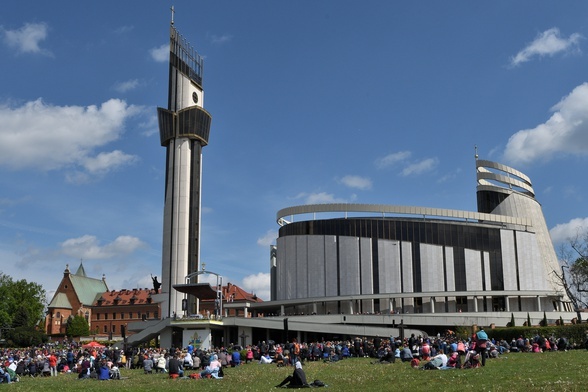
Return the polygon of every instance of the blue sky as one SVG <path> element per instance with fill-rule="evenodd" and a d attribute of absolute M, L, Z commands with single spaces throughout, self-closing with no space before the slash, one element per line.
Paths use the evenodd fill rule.
<path fill-rule="evenodd" d="M 171 4 L 176 5 L 175 25 L 204 58 L 204 106 L 213 116 L 209 145 L 203 151 L 202 261 L 213 271 L 268 300 L 269 246 L 277 236 L 276 212 L 281 208 L 308 203 L 344 202 L 407 205 L 476 210 L 474 145 L 481 157 L 510 165 L 530 176 L 556 245 L 575 233 L 577 226 L 588 227 L 586 170 L 588 154 L 588 2 L 541 1 L 447 2 L 323 1 L 104 1 L 98 2 L 8 1 L 0 16 L 0 271 L 15 278 L 38 282 L 51 294 L 59 282 L 66 264 L 75 269 L 82 258 L 88 275 L 106 278 L 110 289 L 150 287 L 150 274 L 160 275 L 165 149 L 160 146 L 155 107 L 167 107 L 167 51 Z"/>

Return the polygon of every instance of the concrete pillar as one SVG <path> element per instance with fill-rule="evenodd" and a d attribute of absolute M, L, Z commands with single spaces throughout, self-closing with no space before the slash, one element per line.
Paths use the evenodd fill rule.
<path fill-rule="evenodd" d="M 281 316 L 285 315 L 285 309 L 284 305 L 281 305 L 280 308 L 280 314 Z"/>
<path fill-rule="evenodd" d="M 477 296 L 475 296 L 473 297 L 474 303 L 474 312 L 478 312 L 478 300 Z"/>
<path fill-rule="evenodd" d="M 537 296 L 537 307 L 538 311 L 539 311 L 543 310 L 541 309 L 541 305 L 540 296 Z"/>
<path fill-rule="evenodd" d="M 510 312 L 510 297 L 507 296 L 505 299 L 505 308 L 507 312 Z"/>
<path fill-rule="evenodd" d="M 431 313 L 434 314 L 435 312 L 435 297 L 431 297 L 430 299 L 431 309 Z"/>

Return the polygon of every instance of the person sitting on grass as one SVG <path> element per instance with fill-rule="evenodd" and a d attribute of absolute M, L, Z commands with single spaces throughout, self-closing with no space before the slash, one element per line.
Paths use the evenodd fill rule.
<path fill-rule="evenodd" d="M 234 350 L 231 357 L 231 367 L 235 367 L 240 365 L 241 361 L 241 356 L 239 351 L 238 350 Z"/>
<path fill-rule="evenodd" d="M 152 374 L 153 370 L 154 363 L 150 356 L 145 355 L 143 362 L 143 367 L 145 375 L 146 374 Z"/>
<path fill-rule="evenodd" d="M 423 369 L 428 370 L 434 370 L 439 369 L 446 366 L 447 362 L 447 356 L 442 352 L 444 351 L 440 350 L 440 353 L 434 357 L 427 363 L 423 366 Z"/>
<path fill-rule="evenodd" d="M 80 370 L 78 378 L 80 379 L 84 379 L 89 378 L 90 375 L 91 363 L 88 357 L 84 356 L 81 361 L 80 368 Z"/>
<path fill-rule="evenodd" d="M 459 361 L 459 357 L 457 352 L 455 351 L 453 352 L 452 352 L 448 359 L 446 367 L 449 368 L 456 368 L 461 367 Z"/>
<path fill-rule="evenodd" d="M 0 383 L 4 383 L 9 384 L 12 382 L 9 373 L 5 371 L 5 368 L 3 364 L 1 367 L 0 365 Z"/>
<path fill-rule="evenodd" d="M 265 354 L 260 357 L 259 364 L 271 364 L 273 361 L 268 352 L 265 353 Z"/>
<path fill-rule="evenodd" d="M 303 388 L 311 386 L 307 383 L 306 376 L 302 368 L 302 365 L 300 361 L 295 361 L 295 369 L 292 375 L 285 378 L 281 383 L 275 386 L 278 388 L 285 386 L 289 388 Z"/>
<path fill-rule="evenodd" d="M 221 378 L 219 375 L 220 367 L 221 369 L 221 364 L 218 360 L 218 358 L 216 354 L 212 354 L 210 358 L 210 362 L 208 366 L 200 373 L 200 378 L 204 378 L 210 375 L 211 376 L 215 378 Z"/>
<path fill-rule="evenodd" d="M 395 353 L 393 352 L 391 347 L 386 347 L 386 348 L 383 354 L 376 363 L 382 364 L 386 364 L 395 363 Z"/>
<path fill-rule="evenodd" d="M 164 354 L 160 354 L 160 355 L 157 360 L 155 369 L 156 373 L 162 372 L 160 373 L 166 373 L 167 371 L 166 367 L 167 363 L 167 362 L 166 358 Z"/>
<path fill-rule="evenodd" d="M 247 363 L 252 362 L 254 358 L 254 354 L 252 348 L 248 346 L 246 354 L 245 363 Z"/>
<path fill-rule="evenodd" d="M 98 370 L 98 380 L 109 380 L 110 378 L 110 369 L 107 364 L 106 360 L 102 360 L 100 366 Z"/>
<path fill-rule="evenodd" d="M 411 350 L 406 343 L 403 348 L 400 352 L 400 358 L 402 362 L 411 362 L 414 357 Z"/>
<path fill-rule="evenodd" d="M 190 352 L 186 352 L 183 358 L 183 366 L 186 368 L 193 368 L 194 366 L 194 362 L 192 356 Z"/>
<path fill-rule="evenodd" d="M 182 363 L 180 361 L 178 357 L 178 355 L 174 355 L 169 361 L 168 368 L 169 366 L 169 373 L 170 377 L 174 377 L 174 375 L 177 375 L 177 377 L 183 377 L 184 375 L 184 371 L 182 367 Z"/>

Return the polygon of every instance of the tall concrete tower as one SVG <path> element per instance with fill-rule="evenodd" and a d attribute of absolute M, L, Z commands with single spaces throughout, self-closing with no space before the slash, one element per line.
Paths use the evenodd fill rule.
<path fill-rule="evenodd" d="M 203 60 L 185 39 L 174 29 L 173 10 L 170 31 L 169 85 L 168 96 L 168 109 L 157 108 L 161 143 L 167 149 L 162 264 L 162 291 L 158 298 L 161 302 L 162 318 L 182 314 L 182 303 L 183 295 L 172 288 L 176 284 L 183 284 L 187 275 L 199 270 L 200 262 L 201 181 L 202 163 L 202 148 L 208 144 L 211 120 L 211 115 L 203 108 L 204 94 L 202 83 Z"/>

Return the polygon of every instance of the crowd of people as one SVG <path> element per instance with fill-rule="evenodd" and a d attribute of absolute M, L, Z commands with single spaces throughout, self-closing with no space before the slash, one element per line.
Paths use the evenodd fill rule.
<path fill-rule="evenodd" d="M 294 340 L 283 343 L 264 341 L 243 348 L 235 345 L 208 350 L 197 349 L 191 344 L 184 348 L 163 349 L 157 348 L 128 348 L 124 350 L 117 346 L 83 348 L 74 343 L 59 347 L 51 346 L 23 349 L 0 349 L 0 383 L 11 383 L 23 377 L 52 377 L 62 373 L 74 373 L 81 379 L 111 380 L 121 378 L 120 368 L 142 369 L 145 374 L 166 373 L 172 378 L 188 377 L 186 370 L 191 370 L 189 377 L 194 378 L 223 378 L 223 368 L 240 366 L 245 363 L 273 364 L 279 366 L 293 366 L 295 370 L 306 361 L 317 361 L 334 362 L 355 357 L 371 357 L 374 364 L 389 364 L 397 361 L 410 362 L 413 367 L 421 369 L 447 369 L 468 368 L 484 366 L 487 358 L 495 358 L 507 352 L 526 352 L 531 353 L 568 350 L 571 346 L 565 337 L 543 336 L 538 335 L 532 338 L 516 337 L 510 341 L 490 339 L 483 329 L 467 338 L 459 338 L 452 333 L 432 337 L 412 336 L 405 338 L 357 337 L 346 340 L 324 340 L 307 343 Z"/>

